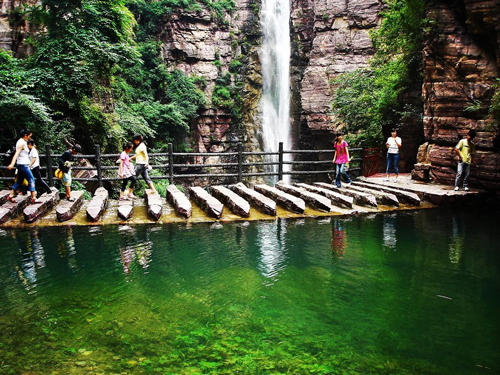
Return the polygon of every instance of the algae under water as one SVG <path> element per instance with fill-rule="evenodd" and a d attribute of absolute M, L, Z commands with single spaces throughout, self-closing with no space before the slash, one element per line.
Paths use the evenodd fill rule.
<path fill-rule="evenodd" d="M 496 374 L 500 372 L 500 251 L 500 233 L 493 217 L 438 209 L 363 217 L 291 220 L 217 225 L 122 226 L 68 227 L 0 231 L 0 374 L 224 374 L 311 374 Z"/>

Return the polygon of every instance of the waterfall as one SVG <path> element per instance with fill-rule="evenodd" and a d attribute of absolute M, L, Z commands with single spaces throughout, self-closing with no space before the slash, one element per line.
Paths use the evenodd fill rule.
<path fill-rule="evenodd" d="M 261 49 L 261 56 L 263 83 L 263 87 L 261 100 L 263 141 L 264 150 L 270 152 L 278 152 L 278 142 L 283 142 L 284 151 L 292 148 L 290 117 L 290 29 L 289 25 L 290 11 L 290 5 L 289 0 L 262 0 L 262 23 L 263 41 Z M 284 160 L 291 160 L 290 155 L 284 154 Z M 289 165 L 284 165 L 284 171 L 290 170 Z M 285 180 L 289 181 L 290 177 L 285 175 Z"/>

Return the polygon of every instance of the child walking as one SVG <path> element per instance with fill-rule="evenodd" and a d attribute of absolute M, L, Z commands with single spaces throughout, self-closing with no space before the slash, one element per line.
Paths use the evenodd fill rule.
<path fill-rule="evenodd" d="M 346 165 L 350 160 L 348 146 L 347 142 L 343 138 L 343 133 L 338 133 L 334 146 L 335 150 L 335 155 L 333 161 L 336 167 L 336 186 L 341 189 L 341 176 L 343 176 L 346 181 L 346 184 L 350 184 L 351 180 L 349 176 L 346 172 Z"/>
<path fill-rule="evenodd" d="M 127 200 L 135 198 L 133 194 L 133 190 L 135 186 L 136 182 L 135 171 L 130 159 L 129 154 L 133 148 L 133 144 L 129 142 L 130 143 L 125 144 L 119 160 L 120 162 L 119 170 L 118 174 L 121 179 L 122 177 L 122 187 L 120 193 L 120 200 Z M 125 192 L 128 182 L 130 182 L 129 190 L 126 196 Z"/>
<path fill-rule="evenodd" d="M 81 153 L 81 149 L 80 145 L 76 144 L 70 147 L 72 148 L 67 150 L 60 156 L 58 166 L 61 171 L 62 171 L 63 175 L 61 179 L 62 184 L 65 188 L 65 195 L 66 200 L 70 201 L 74 201 L 75 199 L 71 197 L 71 185 L 72 181 L 71 166 L 74 159 L 74 154 Z"/>
<path fill-rule="evenodd" d="M 146 145 L 143 141 L 143 135 L 136 134 L 133 138 L 133 142 L 136 147 L 136 151 L 134 156 L 130 159 L 135 159 L 136 163 L 135 173 L 137 177 L 141 175 L 153 193 L 156 193 L 156 190 L 152 181 L 148 173 L 149 163 L 149 159 Z"/>
<path fill-rule="evenodd" d="M 43 189 L 46 194 L 51 193 L 50 187 L 48 185 L 42 178 L 40 170 L 40 160 L 38 151 L 36 147 L 34 139 L 30 139 L 27 143 L 30 151 L 29 153 L 30 161 L 31 161 L 29 166 L 37 184 Z"/>

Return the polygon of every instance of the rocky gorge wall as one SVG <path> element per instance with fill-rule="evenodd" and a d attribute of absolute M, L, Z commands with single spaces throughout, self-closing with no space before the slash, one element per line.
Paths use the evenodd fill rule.
<path fill-rule="evenodd" d="M 424 131 L 426 143 L 420 146 L 418 154 L 418 163 L 412 173 L 415 178 L 424 179 L 430 178 L 441 183 L 453 184 L 457 165 L 453 148 L 469 129 L 474 129 L 478 132 L 475 142 L 477 146 L 477 167 L 472 168 L 471 185 L 498 191 L 500 187 L 500 157 L 498 146 L 499 126 L 489 114 L 489 109 L 494 91 L 494 86 L 500 76 L 500 6 L 498 1 L 480 1 L 464 0 L 451 2 L 445 1 L 435 1 L 428 5 L 427 16 L 431 21 L 430 30 L 426 36 L 424 51 L 424 81 L 422 94 L 424 102 Z"/>

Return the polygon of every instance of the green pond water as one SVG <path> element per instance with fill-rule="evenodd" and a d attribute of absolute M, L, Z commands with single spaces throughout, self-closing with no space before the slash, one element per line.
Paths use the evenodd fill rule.
<path fill-rule="evenodd" d="M 216 225 L 72 227 L 0 231 L 0 374 L 340 374 L 500 374 L 500 229 L 494 215 L 433 209 L 365 217 L 294 220 Z"/>

